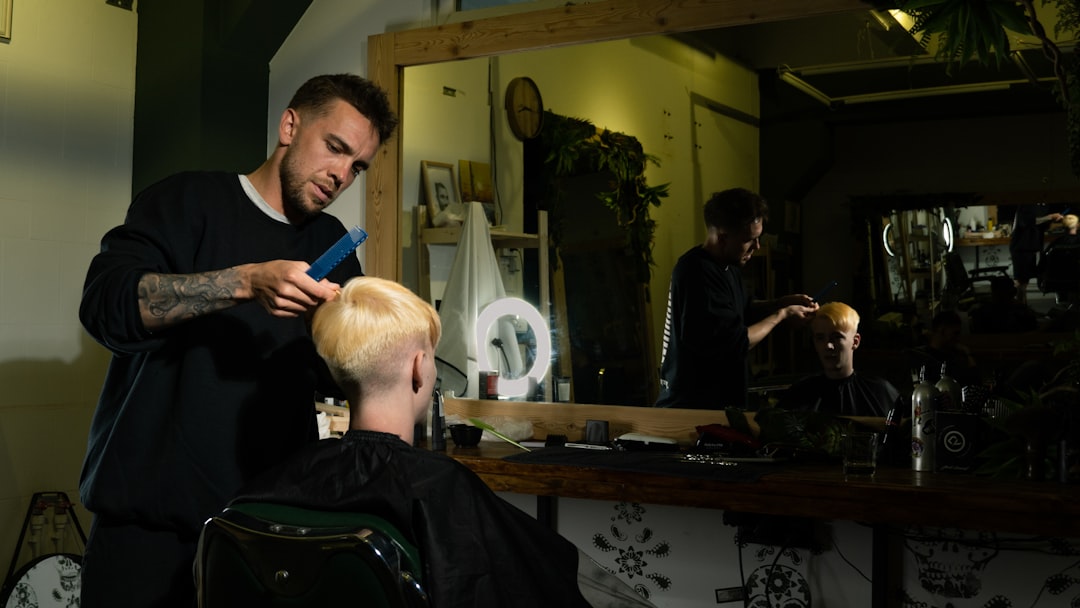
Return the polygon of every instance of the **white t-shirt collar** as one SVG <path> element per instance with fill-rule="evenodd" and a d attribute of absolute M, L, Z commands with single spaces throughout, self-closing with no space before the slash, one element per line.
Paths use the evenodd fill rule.
<path fill-rule="evenodd" d="M 263 198 L 245 175 L 239 174 L 240 183 L 243 189 L 248 196 L 257 207 L 270 218 L 286 224 L 290 223 L 284 215 L 271 207 Z"/>

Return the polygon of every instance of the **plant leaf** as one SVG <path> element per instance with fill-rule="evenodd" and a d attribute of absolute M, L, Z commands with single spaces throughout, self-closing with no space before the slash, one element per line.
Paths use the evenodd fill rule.
<path fill-rule="evenodd" d="M 496 430 L 493 426 L 478 418 L 469 418 L 469 421 L 474 425 L 490 433 L 494 436 L 515 446 L 525 451 L 531 451 L 529 448 L 524 446 Z"/>

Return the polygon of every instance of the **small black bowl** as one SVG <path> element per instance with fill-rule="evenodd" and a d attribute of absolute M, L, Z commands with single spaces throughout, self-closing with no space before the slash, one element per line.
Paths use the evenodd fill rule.
<path fill-rule="evenodd" d="M 480 427 L 464 424 L 454 424 L 449 426 L 451 437 L 455 445 L 459 447 L 476 447 L 480 442 L 483 431 Z"/>

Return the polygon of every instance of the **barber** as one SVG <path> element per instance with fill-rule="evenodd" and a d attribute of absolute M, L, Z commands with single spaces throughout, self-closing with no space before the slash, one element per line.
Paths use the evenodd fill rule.
<path fill-rule="evenodd" d="M 321 303 L 334 299 L 342 282 L 363 272 L 355 256 L 350 256 L 326 279 L 315 281 L 305 273 L 310 263 L 347 232 L 341 222 L 324 212 L 370 163 L 397 123 L 385 93 L 366 79 L 346 74 L 311 78 L 297 91 L 279 120 L 276 148 L 253 173 L 189 172 L 171 176 L 141 192 L 130 206 L 124 224 L 107 232 L 87 274 L 79 316 L 88 333 L 114 353 L 92 422 L 80 486 L 81 498 L 94 517 L 83 561 L 81 607 L 90 608 L 121 606 L 195 606 L 192 565 L 201 524 L 230 500 L 242 484 L 318 437 L 313 405 L 315 388 L 334 386 L 310 339 L 305 316 Z"/>
<path fill-rule="evenodd" d="M 1059 213 L 1051 213 L 1039 216 L 1040 205 L 1019 205 L 1016 212 L 1010 235 L 1009 249 L 1013 267 L 1014 283 L 1017 293 L 1017 300 L 1024 305 L 1027 301 L 1027 286 L 1031 279 L 1037 277 L 1039 256 L 1043 248 L 1044 229 L 1042 225 L 1052 221 L 1061 221 L 1064 216 Z"/>
<path fill-rule="evenodd" d="M 746 407 L 749 381 L 748 353 L 769 336 L 774 329 L 784 322 L 805 323 L 819 306 L 806 294 L 789 295 L 772 301 L 752 301 L 743 288 L 741 270 L 760 247 L 760 239 L 768 213 L 767 203 L 762 197 L 746 189 L 736 188 L 716 193 L 705 203 L 704 216 L 707 232 L 704 243 L 689 250 L 677 260 L 670 282 L 660 377 L 661 388 L 656 407 L 719 409 L 730 407 Z"/>

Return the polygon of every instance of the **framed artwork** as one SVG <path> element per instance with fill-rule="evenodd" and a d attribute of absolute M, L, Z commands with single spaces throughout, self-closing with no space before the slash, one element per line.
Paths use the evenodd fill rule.
<path fill-rule="evenodd" d="M 433 222 L 438 214 L 453 206 L 456 210 L 460 208 L 461 198 L 457 182 L 454 178 L 453 165 L 446 163 L 426 161 L 421 161 L 422 175 L 428 216 Z"/>
<path fill-rule="evenodd" d="M 0 39 L 6 40 L 10 40 L 11 36 L 12 6 L 14 0 L 0 0 Z"/>
<path fill-rule="evenodd" d="M 490 164 L 476 161 L 459 160 L 458 168 L 460 189 L 463 201 L 477 201 L 481 203 L 489 226 L 496 226 L 495 205 L 493 195 Z"/>

